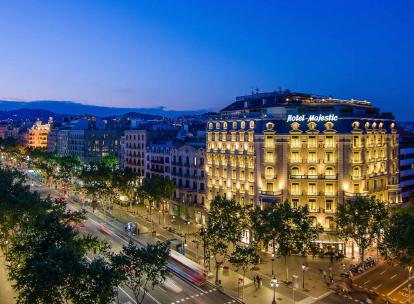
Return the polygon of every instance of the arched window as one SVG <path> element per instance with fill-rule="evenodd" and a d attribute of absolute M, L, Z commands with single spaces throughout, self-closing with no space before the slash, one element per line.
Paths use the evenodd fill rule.
<path fill-rule="evenodd" d="M 250 129 L 254 128 L 255 123 L 253 122 L 255 121 L 250 121 L 249 124 L 249 128 L 252 128 Z"/>
<path fill-rule="evenodd" d="M 273 179 L 274 177 L 274 168 L 270 166 L 268 166 L 267 168 L 266 166 L 265 178 L 268 179 Z"/>
<path fill-rule="evenodd" d="M 237 122 L 233 122 L 232 124 L 232 128 L 235 129 L 237 129 Z"/>
<path fill-rule="evenodd" d="M 243 129 L 245 128 L 245 122 L 243 121 L 242 120 L 240 128 Z"/>
<path fill-rule="evenodd" d="M 300 174 L 299 168 L 297 167 L 292 167 L 291 171 L 291 175 L 294 176 L 299 176 Z"/>
<path fill-rule="evenodd" d="M 316 168 L 314 167 L 310 167 L 308 170 L 308 175 L 311 176 L 316 176 L 317 174 Z"/>
<path fill-rule="evenodd" d="M 317 218 L 313 216 L 310 216 L 309 219 L 311 220 L 312 226 L 316 226 L 317 224 Z"/>
<path fill-rule="evenodd" d="M 328 176 L 333 176 L 334 174 L 334 169 L 331 167 L 327 167 L 325 171 L 325 175 Z"/>
<path fill-rule="evenodd" d="M 362 177 L 361 176 L 361 171 L 360 167 L 354 167 L 353 170 L 353 177 L 358 178 Z"/>
<path fill-rule="evenodd" d="M 335 227 L 335 223 L 333 217 L 326 217 L 325 220 L 325 227 L 330 230 L 333 230 Z"/>

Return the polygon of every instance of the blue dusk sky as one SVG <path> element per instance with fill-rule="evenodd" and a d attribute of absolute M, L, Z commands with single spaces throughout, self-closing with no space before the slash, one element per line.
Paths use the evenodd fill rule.
<path fill-rule="evenodd" d="M 400 120 L 414 120 L 414 16 L 414 1 L 355 1 L 351 0 L 267 1 L 155 1 L 102 1 L 85 0 L 17 1 L 0 1 L 0 99 L 27 100 L 71 100 L 89 104 L 130 107 L 151 107 L 163 105 L 171 109 L 218 109 L 233 101 L 236 96 L 249 93 L 257 87 L 262 91 L 270 91 L 280 88 L 344 98 L 368 99 L 385 111 L 393 111 Z"/>

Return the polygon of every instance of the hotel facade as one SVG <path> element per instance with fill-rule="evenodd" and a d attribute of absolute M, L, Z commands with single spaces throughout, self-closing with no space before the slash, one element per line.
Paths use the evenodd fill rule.
<path fill-rule="evenodd" d="M 341 100 L 285 91 L 266 93 L 258 93 L 237 98 L 235 102 L 222 110 L 219 116 L 210 120 L 207 126 L 206 164 L 207 182 L 207 199 L 211 200 L 218 194 L 237 200 L 243 204 L 252 204 L 264 208 L 272 202 L 289 201 L 294 207 L 307 205 L 312 219 L 323 227 L 325 232 L 320 238 L 320 244 L 333 244 L 345 251 L 343 244 L 335 236 L 335 224 L 334 217 L 338 204 L 352 203 L 352 199 L 361 196 L 373 196 L 390 204 L 397 204 L 401 202 L 401 196 L 399 184 L 398 141 L 398 133 L 391 113 L 382 113 L 367 101 Z M 244 241 L 249 241 L 248 233 L 244 237 Z"/>

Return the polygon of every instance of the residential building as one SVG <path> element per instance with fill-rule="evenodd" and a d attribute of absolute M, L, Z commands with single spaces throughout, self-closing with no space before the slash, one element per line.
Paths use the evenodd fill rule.
<path fill-rule="evenodd" d="M 27 131 L 28 137 L 27 146 L 34 148 L 45 149 L 47 149 L 48 135 L 51 129 L 52 121 L 50 117 L 48 123 L 44 124 L 39 120 L 37 120 L 33 126 Z"/>
<path fill-rule="evenodd" d="M 411 199 L 411 203 L 413 203 L 414 195 L 414 129 L 409 129 L 412 131 L 408 131 L 405 129 L 400 128 L 399 132 L 400 136 L 400 152 L 399 162 L 400 180 L 400 184 L 402 191 L 402 196 L 403 202 L 409 202 Z"/>
<path fill-rule="evenodd" d="M 107 156 L 112 156 L 117 157 L 120 149 L 120 137 L 122 136 L 123 130 L 117 129 L 107 129 L 105 124 L 101 119 L 94 117 L 89 117 L 86 119 L 82 119 L 71 128 L 67 134 L 67 151 L 69 156 L 78 156 L 82 162 L 88 163 L 97 161 Z M 62 137 L 65 138 L 66 133 L 62 133 Z"/>

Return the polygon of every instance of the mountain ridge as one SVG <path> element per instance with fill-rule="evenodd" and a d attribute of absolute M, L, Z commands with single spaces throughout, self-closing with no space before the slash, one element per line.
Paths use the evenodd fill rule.
<path fill-rule="evenodd" d="M 89 105 L 77 102 L 71 101 L 41 100 L 27 101 L 0 100 L 0 110 L 6 111 L 10 111 L 22 109 L 42 109 L 61 115 L 80 115 L 85 114 L 99 116 L 123 115 L 129 112 L 135 112 L 145 114 L 158 115 L 171 118 L 186 115 L 199 115 L 211 111 L 211 109 L 189 110 L 168 110 L 164 107 L 146 108 L 111 107 L 93 105 Z"/>

